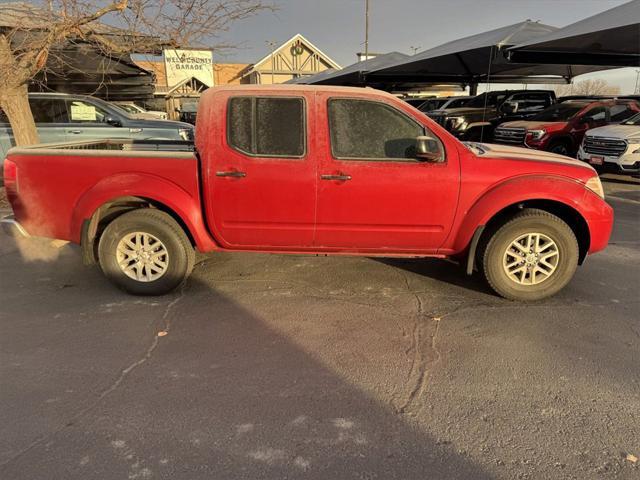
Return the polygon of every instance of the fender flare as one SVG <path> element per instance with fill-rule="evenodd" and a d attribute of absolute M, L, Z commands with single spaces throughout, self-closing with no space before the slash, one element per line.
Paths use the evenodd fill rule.
<path fill-rule="evenodd" d="M 70 224 L 70 236 L 75 242 L 80 243 L 84 223 L 93 217 L 100 207 L 108 203 L 124 197 L 140 197 L 163 205 L 177 215 L 186 227 L 189 235 L 193 238 L 198 249 L 202 251 L 216 250 L 217 246 L 209 234 L 203 217 L 199 198 L 195 197 L 178 185 L 164 178 L 145 173 L 124 173 L 103 178 L 81 196 L 74 207 Z"/>
<path fill-rule="evenodd" d="M 452 252 L 457 253 L 463 252 L 469 247 L 473 236 L 479 226 L 484 226 L 499 213 L 507 208 L 529 201 L 555 201 L 573 209 L 586 221 L 581 204 L 585 196 L 590 194 L 582 183 L 577 180 L 566 177 L 551 175 L 533 175 L 517 176 L 516 177 L 498 184 L 483 193 L 472 205 L 468 210 L 460 212 L 462 219 L 452 243 Z"/>

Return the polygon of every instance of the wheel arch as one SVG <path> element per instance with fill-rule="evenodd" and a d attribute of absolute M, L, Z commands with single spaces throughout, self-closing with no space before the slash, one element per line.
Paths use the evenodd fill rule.
<path fill-rule="evenodd" d="M 98 183 L 81 197 L 75 206 L 71 223 L 71 238 L 76 239 L 83 247 L 83 257 L 86 264 L 95 261 L 95 241 L 108 223 L 123 213 L 140 208 L 153 208 L 166 212 L 178 223 L 185 232 L 191 243 L 201 251 L 215 250 L 217 246 L 209 234 L 202 215 L 202 208 L 199 197 L 194 197 L 179 186 L 165 179 L 145 174 L 127 174 L 107 178 Z"/>
<path fill-rule="evenodd" d="M 578 239 L 580 254 L 580 264 L 584 261 L 591 245 L 591 233 L 586 219 L 580 209 L 581 201 L 587 193 L 583 185 L 574 180 L 551 176 L 528 176 L 514 178 L 495 187 L 478 198 L 463 216 L 452 243 L 450 251 L 452 255 L 475 254 L 475 250 L 486 237 L 491 235 L 493 230 L 503 224 L 516 213 L 525 208 L 535 208 L 546 211 L 560 218 L 568 224 Z M 522 196 L 522 190 L 535 192 L 534 195 Z M 473 269 L 473 261 L 470 261 L 468 270 Z"/>

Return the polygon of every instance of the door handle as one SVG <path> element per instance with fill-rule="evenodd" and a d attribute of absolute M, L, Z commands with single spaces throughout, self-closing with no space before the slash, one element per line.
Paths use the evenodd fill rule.
<path fill-rule="evenodd" d="M 246 173 L 245 172 L 235 171 L 218 171 L 217 173 L 216 171 L 216 176 L 220 177 L 224 177 L 241 178 L 246 177 Z"/>
<path fill-rule="evenodd" d="M 76 134 L 80 134 L 84 131 L 80 130 L 71 130 L 69 131 L 67 132 L 69 133 Z"/>
<path fill-rule="evenodd" d="M 336 175 L 330 174 L 326 174 L 319 177 L 323 180 L 345 181 L 351 180 L 352 177 L 350 175 L 340 174 L 334 174 Z"/>

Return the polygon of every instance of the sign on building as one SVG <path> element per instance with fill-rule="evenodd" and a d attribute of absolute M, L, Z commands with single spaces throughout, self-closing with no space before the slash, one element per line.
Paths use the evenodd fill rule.
<path fill-rule="evenodd" d="M 210 87 L 214 85 L 214 79 L 212 51 L 208 50 L 189 50 L 167 49 L 163 51 L 165 64 L 167 80 L 167 85 L 171 87 L 186 79 L 194 77 Z"/>

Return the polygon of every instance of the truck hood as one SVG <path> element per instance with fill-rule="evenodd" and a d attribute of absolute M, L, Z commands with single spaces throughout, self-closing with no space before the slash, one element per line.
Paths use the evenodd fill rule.
<path fill-rule="evenodd" d="M 616 124 L 618 125 L 609 125 L 592 129 L 588 131 L 586 135 L 590 137 L 604 137 L 622 139 L 627 139 L 633 137 L 640 137 L 640 126 Z"/>
<path fill-rule="evenodd" d="M 485 158 L 510 160 L 515 161 L 529 161 L 557 163 L 593 170 L 591 166 L 584 162 L 568 157 L 538 150 L 499 144 L 491 144 L 482 143 L 478 144 L 486 153 L 476 156 L 481 159 Z"/>
<path fill-rule="evenodd" d="M 528 130 L 544 129 L 545 128 L 554 130 L 563 128 L 566 126 L 566 122 L 535 121 L 528 121 L 523 120 L 519 121 L 512 121 L 503 123 L 499 125 L 499 127 L 514 128 L 524 128 Z"/>

